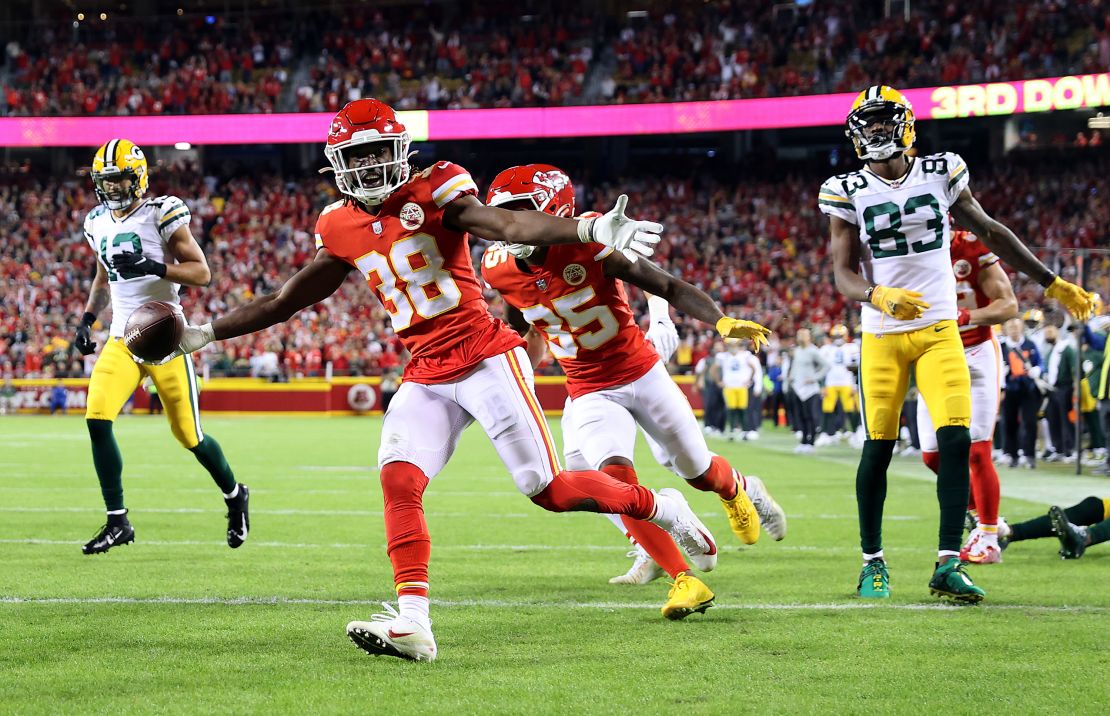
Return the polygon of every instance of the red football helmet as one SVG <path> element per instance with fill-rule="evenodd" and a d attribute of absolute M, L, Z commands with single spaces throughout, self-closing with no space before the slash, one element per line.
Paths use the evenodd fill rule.
<path fill-rule="evenodd" d="M 368 204 L 379 204 L 409 179 L 410 136 L 390 106 L 376 99 L 359 99 L 349 103 L 336 114 L 331 123 L 324 153 L 335 172 L 337 186 L 342 193 Z M 380 144 L 384 147 L 365 147 L 372 144 Z"/>
<path fill-rule="evenodd" d="M 489 206 L 499 206 L 520 201 L 530 202 L 530 208 L 561 217 L 573 217 L 575 209 L 575 195 L 573 186 L 567 174 L 554 166 L 543 164 L 528 164 L 509 168 L 497 174 L 488 191 L 486 202 Z"/>

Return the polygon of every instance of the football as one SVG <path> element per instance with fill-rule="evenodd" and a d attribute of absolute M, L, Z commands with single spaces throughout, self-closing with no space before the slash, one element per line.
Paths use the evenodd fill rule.
<path fill-rule="evenodd" d="M 147 361 L 160 360 L 174 351 L 180 342 L 184 331 L 185 321 L 182 313 L 171 304 L 163 301 L 151 301 L 142 305 L 132 313 L 127 322 L 123 338 L 124 345 L 136 356 Z"/>

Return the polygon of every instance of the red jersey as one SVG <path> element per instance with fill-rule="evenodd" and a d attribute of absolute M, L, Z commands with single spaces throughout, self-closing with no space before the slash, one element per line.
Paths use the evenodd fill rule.
<path fill-rule="evenodd" d="M 958 307 L 970 310 L 987 306 L 991 301 L 983 292 L 979 284 L 980 271 L 985 268 L 998 262 L 999 258 L 969 232 L 957 230 L 952 232 L 951 249 L 951 259 L 956 280 L 957 300 Z M 969 347 L 985 342 L 991 338 L 993 329 L 989 326 L 961 326 L 960 331 L 964 346 Z"/>
<path fill-rule="evenodd" d="M 542 266 L 530 266 L 517 260 L 501 247 L 489 246 L 482 262 L 483 278 L 511 305 L 521 311 L 525 319 L 543 334 L 553 355 L 560 363 L 567 377 L 567 389 L 572 399 L 600 390 L 630 383 L 643 376 L 660 358 L 639 328 L 628 303 L 623 283 L 604 274 L 603 260 L 613 249 L 595 244 L 576 243 L 549 246 Z"/>
<path fill-rule="evenodd" d="M 404 372 L 404 379 L 419 383 L 439 383 L 459 378 L 483 360 L 525 344 L 517 334 L 489 313 L 473 268 L 466 234 L 443 225 L 444 207 L 461 196 L 478 193 L 475 183 L 463 168 L 448 162 L 441 162 L 416 175 L 387 198 L 375 216 L 353 201 L 336 202 L 321 211 L 315 230 L 317 248 L 323 248 L 360 271 L 391 318 L 393 328 L 412 357 Z"/>

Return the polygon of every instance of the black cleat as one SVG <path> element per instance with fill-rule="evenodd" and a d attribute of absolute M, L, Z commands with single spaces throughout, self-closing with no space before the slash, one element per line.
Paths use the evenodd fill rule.
<path fill-rule="evenodd" d="M 1052 506 L 1048 513 L 1054 531 L 1060 542 L 1061 547 L 1059 553 L 1062 559 L 1079 559 L 1084 553 L 1086 548 L 1087 532 L 1085 528 L 1070 523 L 1063 509 L 1058 506 Z"/>
<path fill-rule="evenodd" d="M 114 547 L 132 543 L 135 535 L 134 530 L 127 518 L 126 513 L 122 515 L 109 515 L 107 522 L 90 541 L 85 544 L 82 549 L 83 554 L 88 555 L 104 553 Z"/>
<path fill-rule="evenodd" d="M 250 525 L 248 508 L 249 496 L 249 489 L 245 484 L 239 483 L 239 494 L 234 498 L 224 498 L 228 509 L 227 516 L 227 544 L 234 549 L 240 547 L 247 539 Z"/>

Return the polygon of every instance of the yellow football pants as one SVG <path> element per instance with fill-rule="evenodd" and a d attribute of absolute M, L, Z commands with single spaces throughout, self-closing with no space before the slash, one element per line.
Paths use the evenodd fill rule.
<path fill-rule="evenodd" d="M 747 409 L 749 402 L 749 389 L 744 387 L 730 388 L 725 387 L 723 391 L 724 398 L 727 409 L 734 410 L 738 409 L 743 410 Z"/>
<path fill-rule="evenodd" d="M 146 374 L 152 378 L 160 397 L 174 437 L 186 448 L 194 448 L 204 437 L 200 426 L 199 401 L 196 378 L 191 358 L 180 356 L 162 366 L 138 364 L 120 338 L 109 338 L 95 364 L 88 388 L 86 418 L 113 421 Z"/>
<path fill-rule="evenodd" d="M 899 419 L 911 372 L 916 363 L 916 383 L 936 429 L 948 426 L 970 427 L 970 378 L 963 347 L 955 320 L 946 320 L 920 330 L 897 334 L 863 334 L 860 371 L 862 409 L 866 434 L 873 440 L 894 440 L 898 438 Z"/>
<path fill-rule="evenodd" d="M 822 409 L 823 413 L 830 414 L 835 412 L 837 402 L 839 402 L 846 414 L 856 411 L 855 388 L 851 386 L 826 386 L 825 393 L 822 402 Z"/>

